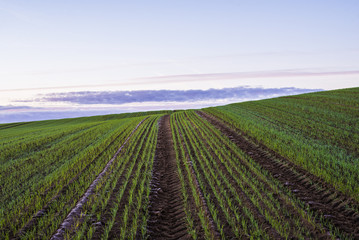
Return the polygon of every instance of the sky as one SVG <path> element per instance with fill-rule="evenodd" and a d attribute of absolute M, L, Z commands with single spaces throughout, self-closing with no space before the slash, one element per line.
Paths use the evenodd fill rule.
<path fill-rule="evenodd" d="M 0 0 L 0 123 L 127 112 L 167 109 L 198 108 L 307 92 L 354 87 L 359 87 L 359 1 L 319 0 L 315 1 L 303 0 L 286 1 L 282 0 L 191 1 L 187 0 L 175 1 L 112 1 L 70 0 L 56 1 L 34 0 Z"/>

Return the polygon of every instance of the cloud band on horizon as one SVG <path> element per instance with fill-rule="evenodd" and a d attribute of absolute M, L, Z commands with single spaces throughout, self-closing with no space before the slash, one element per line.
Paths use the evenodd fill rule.
<path fill-rule="evenodd" d="M 156 110 L 170 110 L 192 108 L 201 108 L 228 104 L 238 102 L 305 93 L 319 91 L 322 89 L 307 89 L 290 87 L 284 88 L 263 88 L 246 87 L 200 90 L 153 90 L 131 91 L 85 91 L 62 93 L 54 93 L 42 95 L 34 99 L 12 101 L 18 103 L 14 105 L 0 106 L 0 123 L 46 120 L 51 119 L 68 118 L 129 112 L 136 112 Z M 59 102 L 65 103 L 55 107 L 53 103 L 57 104 Z M 23 105 L 18 106 L 19 102 Z"/>
<path fill-rule="evenodd" d="M 306 89 L 290 87 L 286 88 L 261 88 L 239 87 L 233 88 L 214 89 L 202 90 L 147 90 L 125 91 L 85 91 L 62 93 L 52 93 L 33 100 L 20 100 L 17 102 L 64 102 L 80 104 L 110 104 L 110 105 L 114 104 L 118 105 L 131 103 L 154 102 L 186 102 L 207 101 L 227 99 L 254 99 L 274 97 L 278 96 L 298 94 L 317 91 L 322 89 Z"/>

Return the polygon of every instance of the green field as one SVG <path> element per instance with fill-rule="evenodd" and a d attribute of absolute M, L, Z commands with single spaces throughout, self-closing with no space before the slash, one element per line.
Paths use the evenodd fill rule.
<path fill-rule="evenodd" d="M 46 121 L 0 124 L 0 239 L 239 239 L 359 239 L 359 88 L 353 88 L 268 99 L 195 110 L 143 112 Z"/>

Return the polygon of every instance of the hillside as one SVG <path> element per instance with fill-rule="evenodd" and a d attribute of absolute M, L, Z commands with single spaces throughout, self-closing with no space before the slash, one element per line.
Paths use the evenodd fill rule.
<path fill-rule="evenodd" d="M 359 87 L 247 102 L 197 110 L 148 112 L 45 121 L 4 124 L 0 124 L 0 239 L 197 239 L 359 239 Z"/>

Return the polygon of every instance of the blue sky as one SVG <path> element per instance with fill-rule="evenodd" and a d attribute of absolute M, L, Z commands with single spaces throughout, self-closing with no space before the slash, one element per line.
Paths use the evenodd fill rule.
<path fill-rule="evenodd" d="M 126 103 L 117 101 L 109 103 L 88 104 L 84 102 L 48 101 L 47 95 L 92 92 L 117 92 L 121 95 L 126 91 L 176 90 L 180 95 L 182 90 L 235 89 L 239 87 L 266 89 L 296 88 L 301 89 L 335 89 L 359 86 L 359 1 L 311 1 L 263 1 L 105 1 L 34 1 L 2 0 L 0 4 L 0 122 L 35 119 L 31 117 L 41 110 L 42 119 L 49 112 L 65 112 L 86 114 L 149 110 L 165 108 L 182 108 L 200 106 L 214 105 L 259 98 L 253 91 L 253 97 L 219 98 L 171 102 L 161 101 L 144 103 L 141 98 L 136 102 Z M 276 90 L 276 94 L 260 95 L 261 98 L 281 95 Z M 23 120 L 19 114 L 24 114 Z"/>

